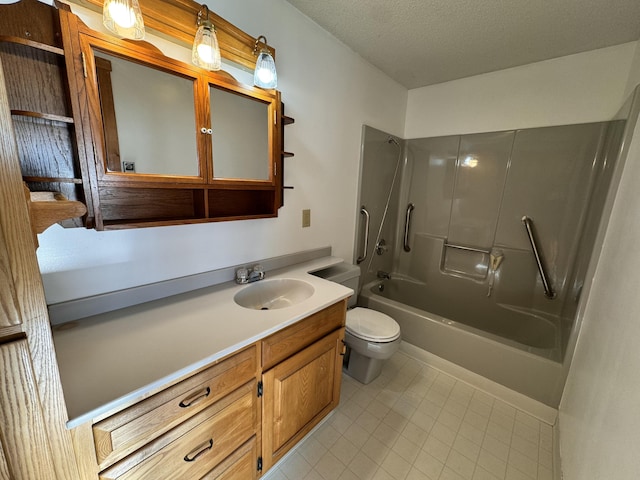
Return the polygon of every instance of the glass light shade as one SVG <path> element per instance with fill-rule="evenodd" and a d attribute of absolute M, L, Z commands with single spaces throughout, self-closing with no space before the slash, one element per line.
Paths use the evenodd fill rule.
<path fill-rule="evenodd" d="M 210 21 L 205 21 L 199 26 L 195 36 L 192 51 L 192 63 L 200 67 L 213 71 L 220 70 L 221 66 L 221 56 L 217 38 L 214 28 Z"/>
<path fill-rule="evenodd" d="M 141 11 L 137 0 L 105 0 L 103 7 L 103 23 L 107 29 L 121 37 L 137 40 L 143 39 L 145 35 L 144 23 Z"/>
<path fill-rule="evenodd" d="M 273 89 L 277 87 L 277 74 L 274 59 L 268 51 L 262 51 L 258 57 L 254 74 L 254 85 L 259 87 Z"/>

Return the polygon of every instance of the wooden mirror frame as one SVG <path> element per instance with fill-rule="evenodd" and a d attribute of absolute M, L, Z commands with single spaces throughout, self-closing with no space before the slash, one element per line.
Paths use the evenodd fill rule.
<path fill-rule="evenodd" d="M 279 166 L 282 161 L 282 109 L 279 92 L 242 84 L 224 71 L 210 72 L 163 55 L 156 47 L 146 42 L 123 40 L 91 29 L 71 12 L 61 12 L 68 30 L 63 34 L 67 48 L 72 54 L 69 58 L 73 65 L 69 72 L 74 75 L 72 90 L 79 92 L 82 121 L 89 124 L 91 134 L 86 139 L 87 150 L 93 153 L 87 164 L 91 181 L 91 195 L 94 207 L 96 229 L 126 228 L 256 218 L 275 217 L 282 202 L 282 178 Z M 184 177 L 171 175 L 107 173 L 104 160 L 104 133 L 92 51 L 93 47 L 112 54 L 195 80 L 194 97 L 197 121 L 196 125 L 210 125 L 209 102 L 209 84 L 268 104 L 269 126 L 269 178 L 265 180 L 214 178 L 211 157 L 211 139 L 209 135 L 198 135 L 199 176 Z"/>

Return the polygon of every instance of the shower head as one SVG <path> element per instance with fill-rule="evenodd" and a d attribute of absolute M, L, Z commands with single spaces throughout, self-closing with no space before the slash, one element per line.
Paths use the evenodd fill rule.
<path fill-rule="evenodd" d="M 394 144 L 399 147 L 400 146 L 398 140 L 391 136 L 389 136 L 388 140 L 387 138 L 387 143 L 392 144 Z"/>

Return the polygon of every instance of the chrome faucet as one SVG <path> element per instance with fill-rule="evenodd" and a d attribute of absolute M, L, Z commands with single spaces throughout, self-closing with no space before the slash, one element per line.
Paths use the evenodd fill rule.
<path fill-rule="evenodd" d="M 377 278 L 380 279 L 385 279 L 390 280 L 391 278 L 390 274 L 387 272 L 380 270 L 378 271 L 377 272 Z"/>
<path fill-rule="evenodd" d="M 236 277 L 235 281 L 239 284 L 246 284 L 255 282 L 261 280 L 265 278 L 265 273 L 261 265 L 257 264 L 251 268 L 241 267 L 236 270 Z"/>

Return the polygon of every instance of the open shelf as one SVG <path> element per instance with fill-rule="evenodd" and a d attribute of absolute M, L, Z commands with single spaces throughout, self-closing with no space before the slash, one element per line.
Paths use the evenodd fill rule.
<path fill-rule="evenodd" d="M 76 178 L 54 177 L 25 176 L 23 176 L 23 181 L 27 182 L 42 183 L 62 183 L 82 185 L 83 183 L 82 179 Z"/>
<path fill-rule="evenodd" d="M 38 118 L 66 123 L 73 124 L 74 122 L 73 118 L 66 116 L 37 112 L 22 110 L 11 110 L 12 115 L 28 117 L 34 118 Z"/>
<path fill-rule="evenodd" d="M 66 219 L 81 217 L 87 212 L 85 205 L 78 201 L 69 200 L 58 192 L 32 192 L 25 186 L 25 193 L 30 215 L 32 231 L 36 234 L 44 232 L 47 228 L 56 223 Z"/>
<path fill-rule="evenodd" d="M 23 45 L 31 47 L 59 55 L 64 56 L 64 49 L 43 43 L 30 40 L 15 36 L 0 35 L 0 42 L 6 42 Z"/>

